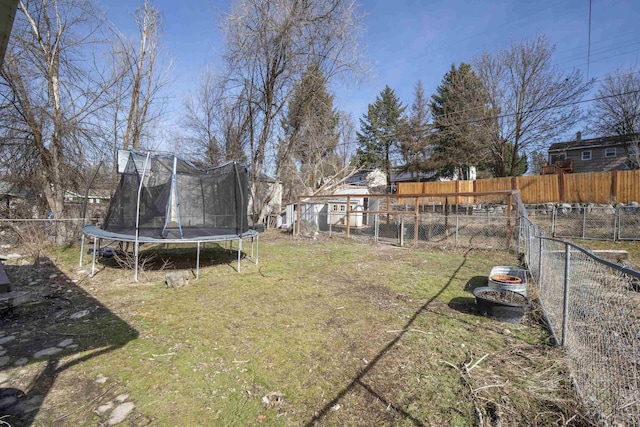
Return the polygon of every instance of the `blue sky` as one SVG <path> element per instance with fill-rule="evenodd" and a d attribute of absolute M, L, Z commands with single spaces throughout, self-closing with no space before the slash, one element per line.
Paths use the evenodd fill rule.
<path fill-rule="evenodd" d="M 358 87 L 332 86 L 336 99 L 336 107 L 353 114 L 355 124 L 387 83 L 406 105 L 412 103 L 415 83 L 421 79 L 428 96 L 433 93 L 452 63 L 469 62 L 477 55 L 503 47 L 514 41 L 544 33 L 556 47 L 554 62 L 560 70 L 569 71 L 575 67 L 587 74 L 589 0 L 543 0 L 539 1 L 479 0 L 440 0 L 432 1 L 406 0 L 384 1 L 366 0 L 361 2 L 360 11 L 365 14 L 363 50 L 372 65 L 371 76 Z M 163 12 L 165 21 L 164 44 L 167 52 L 173 59 L 175 80 L 169 91 L 172 98 L 173 113 L 177 118 L 184 94 L 195 89 L 200 71 L 207 65 L 215 68 L 219 61 L 224 42 L 217 28 L 222 14 L 230 10 L 231 0 L 157 0 L 153 3 Z M 590 78 L 600 78 L 617 67 L 640 66 L 640 0 L 592 0 Z M 124 33 L 133 33 L 133 13 L 138 3 L 124 0 L 102 0 L 109 19 Z"/>

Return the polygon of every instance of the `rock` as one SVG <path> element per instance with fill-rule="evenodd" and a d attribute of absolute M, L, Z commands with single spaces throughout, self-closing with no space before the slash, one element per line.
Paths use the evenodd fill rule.
<path fill-rule="evenodd" d="M 54 355 L 62 351 L 62 349 L 57 347 L 51 347 L 39 351 L 34 354 L 32 358 L 40 358 L 48 356 Z"/>
<path fill-rule="evenodd" d="M 10 253 L 6 255 L 5 254 L 4 258 L 9 259 L 19 259 L 23 257 L 21 254 L 15 253 Z"/>
<path fill-rule="evenodd" d="M 126 402 L 116 407 L 112 412 L 110 417 L 107 421 L 108 425 L 112 426 L 124 421 L 131 411 L 135 408 L 135 404 L 131 402 Z"/>
<path fill-rule="evenodd" d="M 178 288 L 189 284 L 190 273 L 187 271 L 182 271 L 178 272 L 173 272 L 167 273 L 165 277 L 167 286 L 171 288 Z"/>
<path fill-rule="evenodd" d="M 2 384 L 8 381 L 9 379 L 9 375 L 3 372 L 0 372 L 0 384 Z"/>
<path fill-rule="evenodd" d="M 23 366 L 27 364 L 29 360 L 29 359 L 24 357 L 15 361 L 14 364 L 16 366 Z"/>
<path fill-rule="evenodd" d="M 7 336 L 0 338 L 0 345 L 2 345 L 11 341 L 15 339 L 16 337 L 12 335 L 8 336 Z"/>
<path fill-rule="evenodd" d="M 0 356 L 4 356 L 7 352 L 7 350 L 5 349 L 1 349 L 0 352 Z"/>
<path fill-rule="evenodd" d="M 96 411 L 95 412 L 99 415 L 101 415 L 112 409 L 114 405 L 113 406 L 113 402 L 110 401 L 98 407 Z"/>
<path fill-rule="evenodd" d="M 57 347 L 67 347 L 74 343 L 72 338 L 69 338 L 64 340 L 57 345 Z"/>
<path fill-rule="evenodd" d="M 96 379 L 96 383 L 103 384 L 107 381 L 108 377 L 104 376 L 103 374 L 99 374 Z"/>
<path fill-rule="evenodd" d="M 5 355 L 0 357 L 0 367 L 2 367 L 8 364 L 10 360 L 10 357 Z"/>
<path fill-rule="evenodd" d="M 72 314 L 70 315 L 70 319 L 75 320 L 79 319 L 89 314 L 90 310 L 86 309 Z"/>
<path fill-rule="evenodd" d="M 126 401 L 128 399 L 129 395 L 128 393 L 124 393 L 119 395 L 114 399 L 118 402 L 121 403 L 122 403 Z"/>
<path fill-rule="evenodd" d="M 50 281 L 52 279 L 54 279 L 58 277 L 58 274 L 52 274 L 50 275 L 49 276 Z"/>

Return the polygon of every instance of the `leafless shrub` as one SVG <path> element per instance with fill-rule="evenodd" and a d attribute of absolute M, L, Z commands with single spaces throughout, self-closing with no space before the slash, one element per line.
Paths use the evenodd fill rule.
<path fill-rule="evenodd" d="M 40 265 L 43 251 L 50 244 L 50 224 L 41 222 L 30 222 L 18 225 L 14 225 L 12 228 L 14 232 L 18 235 L 21 246 L 33 260 L 33 265 Z"/>

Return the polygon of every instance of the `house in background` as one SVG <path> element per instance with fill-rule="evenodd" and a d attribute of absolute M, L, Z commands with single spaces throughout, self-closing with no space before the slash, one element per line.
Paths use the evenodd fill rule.
<path fill-rule="evenodd" d="M 570 173 L 598 172 L 618 170 L 627 170 L 631 168 L 629 158 L 637 148 L 637 141 L 638 135 L 601 137 L 597 138 L 583 139 L 578 131 L 575 140 L 551 144 L 548 150 L 548 164 L 543 167 L 542 174 L 565 172 Z"/>
<path fill-rule="evenodd" d="M 111 195 L 109 190 L 104 190 L 96 189 L 89 191 L 86 197 L 87 203 L 92 204 L 108 204 L 111 199 Z M 64 198 L 66 203 L 84 203 L 85 199 L 85 195 L 70 190 L 66 190 Z"/>

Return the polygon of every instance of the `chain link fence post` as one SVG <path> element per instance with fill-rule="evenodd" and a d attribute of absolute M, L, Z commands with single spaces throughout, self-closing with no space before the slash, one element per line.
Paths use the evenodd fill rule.
<path fill-rule="evenodd" d="M 565 244 L 565 257 L 564 280 L 563 298 L 562 329 L 562 336 L 561 345 L 564 347 L 566 343 L 567 332 L 568 328 L 569 294 L 570 274 L 570 269 L 571 249 L 569 245 Z"/>

